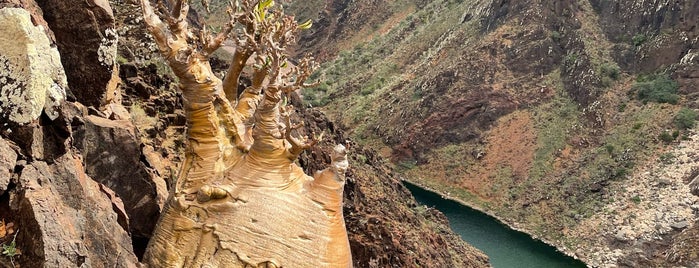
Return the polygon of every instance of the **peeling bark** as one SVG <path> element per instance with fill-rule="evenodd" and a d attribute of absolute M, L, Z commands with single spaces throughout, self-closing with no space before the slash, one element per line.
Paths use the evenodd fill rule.
<path fill-rule="evenodd" d="M 178 181 L 171 194 L 146 252 L 144 261 L 154 267 L 352 267 L 351 256 L 342 213 L 342 195 L 345 171 L 348 166 L 344 147 L 338 144 L 333 155 L 331 167 L 316 174 L 315 179 L 305 174 L 293 161 L 316 141 L 305 137 L 296 137 L 293 130 L 301 126 L 293 124 L 289 118 L 294 108 L 286 104 L 287 94 L 310 85 L 304 83 L 316 65 L 311 58 L 302 59 L 297 66 L 289 66 L 285 50 L 295 39 L 302 26 L 278 9 L 273 8 L 273 0 L 244 0 L 231 4 L 229 24 L 217 35 L 189 28 L 186 19 L 189 8 L 187 0 L 172 1 L 170 9 L 161 1 L 154 6 L 147 0 L 141 0 L 145 21 L 163 56 L 178 77 L 183 95 L 188 126 L 188 145 Z M 223 82 L 214 75 L 207 59 L 230 35 L 237 46 L 234 59 Z M 241 72 L 248 61 L 253 61 L 253 83 L 239 97 L 236 92 Z"/>

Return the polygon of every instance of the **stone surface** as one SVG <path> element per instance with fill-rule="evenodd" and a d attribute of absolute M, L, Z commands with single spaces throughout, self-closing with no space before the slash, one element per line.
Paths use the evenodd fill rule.
<path fill-rule="evenodd" d="M 150 237 L 162 207 L 162 201 L 167 193 L 163 190 L 164 182 L 161 178 L 153 175 L 144 164 L 140 162 L 141 154 L 140 143 L 136 135 L 136 130 L 129 120 L 112 120 L 90 115 L 84 118 L 84 124 L 76 128 L 74 134 L 74 145 L 85 156 L 84 160 L 87 174 L 97 181 L 105 185 L 117 193 L 124 203 L 125 208 L 130 219 L 131 235 L 139 237 Z M 155 180 L 162 180 L 157 184 Z"/>
<path fill-rule="evenodd" d="M 98 107 L 113 100 L 118 99 L 118 92 L 115 92 L 114 80 L 118 78 L 118 69 L 115 64 L 116 58 L 118 36 L 116 32 L 113 13 L 108 1 L 104 0 L 90 0 L 86 1 L 72 0 L 62 1 L 41 0 L 37 1 L 43 11 L 44 17 L 55 34 L 57 46 L 61 54 L 61 60 L 66 71 L 68 82 L 70 86 L 70 90 L 77 100 L 88 106 Z"/>
<path fill-rule="evenodd" d="M 0 112 L 2 117 L 16 123 L 25 124 L 37 119 L 43 110 L 53 120 L 59 115 L 57 109 L 65 98 L 66 78 L 60 60 L 59 54 L 55 47 L 51 47 L 51 43 L 42 27 L 33 26 L 29 11 L 19 8 L 1 8 L 0 13 L 0 63 Z"/>
<path fill-rule="evenodd" d="M 2 195 L 5 191 L 10 182 L 11 176 L 12 176 L 15 165 L 17 159 L 17 155 L 6 140 L 0 138 L 0 195 Z"/>
<path fill-rule="evenodd" d="M 107 194 L 102 191 L 99 185 L 86 175 L 79 156 L 67 153 L 51 164 L 40 161 L 35 161 L 24 166 L 19 179 L 18 194 L 11 195 L 12 209 L 18 219 L 19 234 L 17 238 L 17 246 L 23 252 L 15 261 L 21 267 L 136 267 L 138 262 L 132 250 L 131 240 L 126 231 L 117 222 L 118 215 L 112 210 L 114 205 Z"/>
<path fill-rule="evenodd" d="M 30 13 L 31 19 L 34 24 L 38 26 L 42 26 L 47 36 L 51 42 L 55 42 L 55 38 L 53 32 L 51 31 L 43 17 L 43 13 L 37 3 L 33 0 L 0 0 L 0 8 L 22 8 L 26 10 Z"/>

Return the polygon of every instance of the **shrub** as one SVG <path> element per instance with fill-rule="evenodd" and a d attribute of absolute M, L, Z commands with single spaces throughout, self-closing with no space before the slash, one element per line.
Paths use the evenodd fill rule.
<path fill-rule="evenodd" d="M 552 40 L 556 42 L 560 41 L 562 37 L 561 33 L 557 31 L 552 31 L 554 32 L 551 32 L 550 36 Z"/>
<path fill-rule="evenodd" d="M 675 158 L 675 156 L 671 153 L 667 153 L 660 155 L 660 156 L 659 160 L 664 164 L 671 164 L 674 162 Z"/>
<path fill-rule="evenodd" d="M 575 65 L 578 58 L 578 54 L 576 53 L 568 53 L 564 59 L 564 64 L 567 66 L 571 66 Z"/>
<path fill-rule="evenodd" d="M 674 141 L 675 139 L 671 133 L 667 131 L 663 131 L 659 136 L 659 139 L 664 142 L 668 143 Z"/>
<path fill-rule="evenodd" d="M 677 104 L 680 96 L 676 94 L 679 87 L 677 83 L 666 75 L 653 75 L 646 77 L 640 77 L 633 87 L 634 90 L 637 91 L 638 97 L 644 104 L 650 101 L 651 102 L 664 103 Z"/>
<path fill-rule="evenodd" d="M 609 155 L 613 154 L 614 150 L 615 149 L 613 145 L 609 144 L 608 144 L 604 146 L 606 147 L 605 148 L 608 154 L 611 154 Z"/>
<path fill-rule="evenodd" d="M 612 63 L 605 63 L 599 66 L 599 73 L 601 84 L 604 87 L 610 87 L 613 83 L 615 81 L 619 79 L 620 75 L 620 69 L 616 64 Z"/>
<path fill-rule="evenodd" d="M 632 41 L 633 45 L 637 47 L 640 46 L 647 41 L 647 36 L 644 34 L 641 33 L 637 34 L 632 37 Z"/>
<path fill-rule="evenodd" d="M 636 204 L 642 203 L 640 202 L 642 201 L 639 195 L 636 195 L 632 197 L 631 200 L 633 202 Z"/>
<path fill-rule="evenodd" d="M 674 124 L 680 129 L 688 129 L 694 127 L 698 114 L 695 110 L 687 108 L 682 108 L 677 114 L 674 119 Z"/>

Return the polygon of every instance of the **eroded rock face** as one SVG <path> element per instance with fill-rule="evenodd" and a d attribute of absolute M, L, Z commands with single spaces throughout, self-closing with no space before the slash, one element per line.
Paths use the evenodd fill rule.
<path fill-rule="evenodd" d="M 129 216 L 132 235 L 140 237 L 150 237 L 167 194 L 165 182 L 146 168 L 140 161 L 141 155 L 140 143 L 136 135 L 136 130 L 129 120 L 112 120 L 90 115 L 83 118 L 83 124 L 77 128 L 73 135 L 76 147 L 82 152 L 85 157 L 86 171 L 92 178 L 114 190 L 124 202 L 124 206 Z"/>
<path fill-rule="evenodd" d="M 0 195 L 2 195 L 5 191 L 10 182 L 10 179 L 12 175 L 15 165 L 17 159 L 17 155 L 14 151 L 10 146 L 8 142 L 0 138 Z"/>
<path fill-rule="evenodd" d="M 118 72 L 115 64 L 118 36 L 116 32 L 113 13 L 109 3 L 105 0 L 96 0 L 82 1 L 76 0 L 62 1 L 40 0 L 36 2 L 41 6 L 44 13 L 44 17 L 55 34 L 56 41 L 72 92 L 78 101 L 88 106 L 98 107 L 113 100 L 118 99 L 118 93 L 115 86 L 115 82 L 118 78 Z"/>
<path fill-rule="evenodd" d="M 32 22 L 28 11 L 20 8 L 1 8 L 0 13 L 0 63 L 0 106 L 2 117 L 6 118 L 13 122 L 23 124 L 28 123 L 38 118 L 42 111 L 45 111 L 49 118 L 54 119 L 58 116 L 58 108 L 65 97 L 66 79 L 58 51 L 51 44 L 43 28 L 35 26 Z"/>
<path fill-rule="evenodd" d="M 113 204 L 107 192 L 102 191 L 100 185 L 87 176 L 82 166 L 80 157 L 69 152 L 57 159 L 53 165 L 42 161 L 35 161 L 24 166 L 20 175 L 16 194 L 11 195 L 10 202 L 20 230 L 16 243 L 23 253 L 16 260 L 21 267 L 135 267 L 138 262 L 132 250 L 131 240 L 126 231 L 117 222 L 117 214 L 113 209 Z"/>

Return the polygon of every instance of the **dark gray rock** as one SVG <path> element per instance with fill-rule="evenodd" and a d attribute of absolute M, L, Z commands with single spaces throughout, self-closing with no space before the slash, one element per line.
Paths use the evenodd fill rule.
<path fill-rule="evenodd" d="M 38 0 L 37 2 L 43 11 L 44 17 L 54 34 L 63 65 L 66 72 L 69 87 L 76 100 L 88 106 L 98 107 L 111 101 L 116 95 L 116 86 L 113 80 L 118 79 L 118 71 L 116 65 L 117 40 L 116 27 L 113 12 L 107 0 L 64 0 L 60 1 L 46 0 Z"/>

